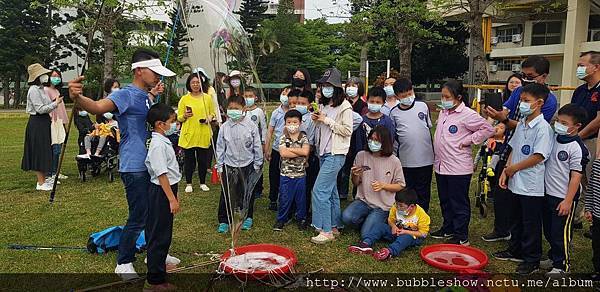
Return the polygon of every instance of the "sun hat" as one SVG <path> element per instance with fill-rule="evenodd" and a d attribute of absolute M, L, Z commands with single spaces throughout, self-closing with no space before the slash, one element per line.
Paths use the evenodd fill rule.
<path fill-rule="evenodd" d="M 34 82 L 37 78 L 45 74 L 51 73 L 52 71 L 43 67 L 43 66 L 38 63 L 35 63 L 28 66 L 28 75 L 29 75 L 28 79 L 28 83 Z"/>

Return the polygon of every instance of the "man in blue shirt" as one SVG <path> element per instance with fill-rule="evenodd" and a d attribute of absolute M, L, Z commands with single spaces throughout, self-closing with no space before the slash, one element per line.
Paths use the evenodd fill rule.
<path fill-rule="evenodd" d="M 155 95 L 157 88 L 161 86 L 159 80 L 160 76 L 175 76 L 174 72 L 162 66 L 158 54 L 149 50 L 139 49 L 133 55 L 131 68 L 133 75 L 133 84 L 111 94 L 107 98 L 96 101 L 83 96 L 83 76 L 69 82 L 70 97 L 83 109 L 95 114 L 101 114 L 107 112 L 113 112 L 117 119 L 121 133 L 121 140 L 119 148 L 120 160 L 119 171 L 125 188 L 128 205 L 129 216 L 120 239 L 117 266 L 114 271 L 124 279 L 136 278 L 137 274 L 132 264 L 135 259 L 135 243 L 141 232 L 145 227 L 148 203 L 147 201 L 150 178 L 145 165 L 145 159 L 147 154 L 146 143 L 148 136 L 146 125 L 146 117 Z M 167 256 L 167 263 L 179 263 L 177 259 Z"/>

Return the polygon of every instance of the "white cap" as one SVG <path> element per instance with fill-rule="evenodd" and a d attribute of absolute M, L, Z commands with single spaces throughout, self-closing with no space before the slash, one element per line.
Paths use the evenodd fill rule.
<path fill-rule="evenodd" d="M 234 70 L 230 72 L 229 77 L 232 77 L 241 75 L 241 72 L 237 70 Z"/>
<path fill-rule="evenodd" d="M 131 70 L 133 70 L 137 68 L 147 68 L 151 70 L 157 74 L 167 77 L 171 77 L 176 75 L 174 72 L 163 66 L 161 61 L 158 59 L 152 59 L 150 60 L 142 61 L 134 63 L 131 66 Z"/>

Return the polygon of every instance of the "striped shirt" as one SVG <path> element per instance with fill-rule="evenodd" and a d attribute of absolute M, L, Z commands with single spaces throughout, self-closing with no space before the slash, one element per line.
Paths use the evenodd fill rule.
<path fill-rule="evenodd" d="M 585 201 L 585 211 L 588 211 L 592 213 L 593 217 L 600 218 L 600 160 L 596 159 L 593 163 L 592 168 L 592 172 L 591 176 L 589 180 L 589 184 L 588 188 L 592 191 L 588 191 Z"/>

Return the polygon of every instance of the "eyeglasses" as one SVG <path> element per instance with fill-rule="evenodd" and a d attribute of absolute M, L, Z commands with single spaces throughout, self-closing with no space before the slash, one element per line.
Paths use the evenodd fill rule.
<path fill-rule="evenodd" d="M 533 76 L 525 74 L 524 72 L 520 72 L 520 76 L 521 75 L 523 79 L 532 80 L 541 76 L 542 76 L 542 74 L 536 75 L 538 76 Z"/>

